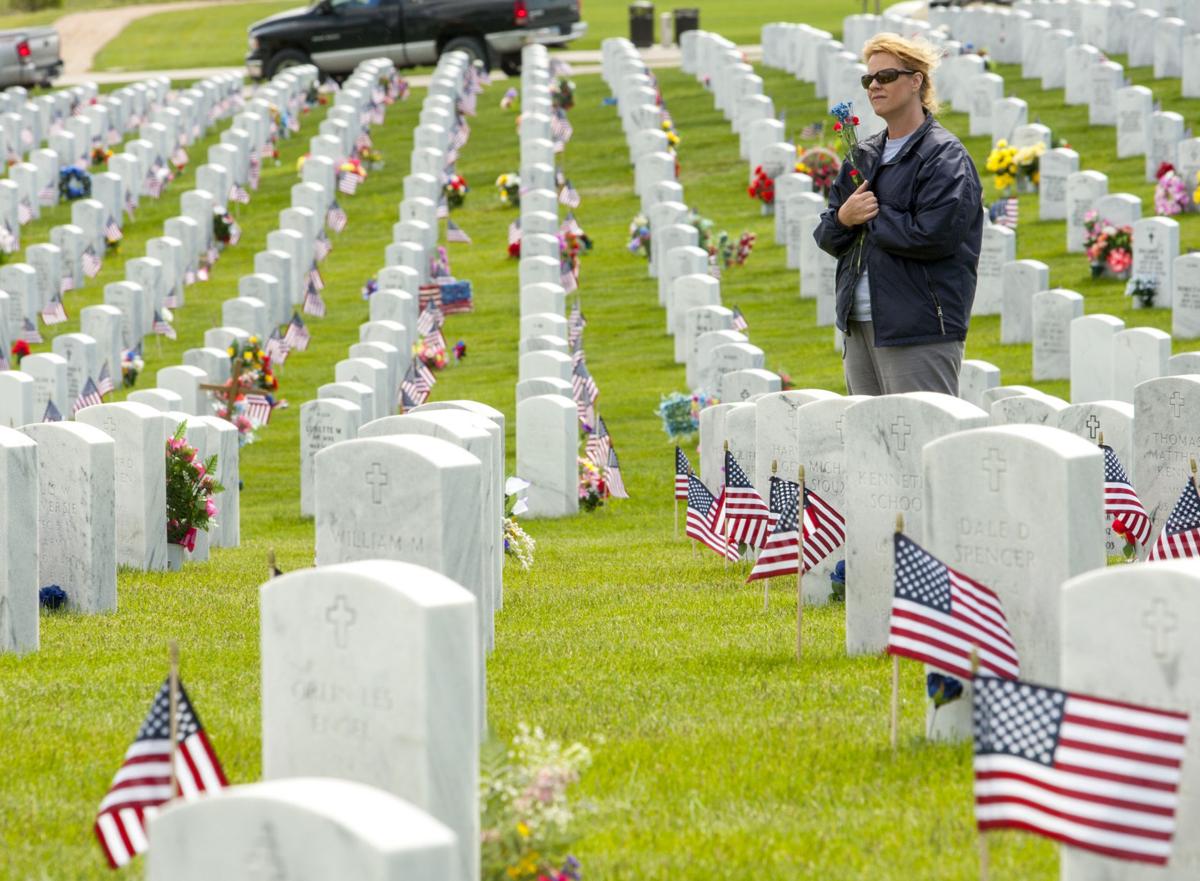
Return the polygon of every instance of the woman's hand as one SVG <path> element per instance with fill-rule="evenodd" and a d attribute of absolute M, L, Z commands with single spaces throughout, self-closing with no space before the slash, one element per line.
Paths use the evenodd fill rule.
<path fill-rule="evenodd" d="M 847 199 L 840 208 L 837 215 L 837 219 L 843 226 L 850 227 L 858 226 L 875 218 L 879 212 L 878 203 L 875 194 L 867 190 L 868 182 L 864 181 Z"/>

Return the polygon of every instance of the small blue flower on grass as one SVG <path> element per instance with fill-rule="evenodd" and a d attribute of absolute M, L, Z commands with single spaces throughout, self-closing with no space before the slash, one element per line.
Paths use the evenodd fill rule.
<path fill-rule="evenodd" d="M 934 704 L 935 708 L 939 708 L 960 698 L 963 692 L 963 684 L 959 679 L 930 671 L 926 678 L 927 693 Z"/>
<path fill-rule="evenodd" d="M 64 607 L 67 602 L 67 594 L 59 585 L 50 585 L 40 589 L 39 594 L 39 602 L 41 607 L 51 611 L 56 611 Z"/>

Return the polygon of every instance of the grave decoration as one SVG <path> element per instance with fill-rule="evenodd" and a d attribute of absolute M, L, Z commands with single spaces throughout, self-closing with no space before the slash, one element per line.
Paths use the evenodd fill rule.
<path fill-rule="evenodd" d="M 225 489 L 216 479 L 217 456 L 213 454 L 206 460 L 201 460 L 196 449 L 188 444 L 184 437 L 188 425 L 185 419 L 166 443 L 166 495 L 167 531 L 170 569 L 178 569 L 182 558 L 180 549 L 194 550 L 199 531 L 207 531 L 214 525 L 217 512 L 214 496 Z"/>
<path fill-rule="evenodd" d="M 681 142 L 681 138 L 678 134 L 673 122 L 672 117 L 663 110 L 663 117 L 660 124 L 662 130 L 666 136 L 668 145 L 668 151 L 674 156 L 677 151 L 676 149 Z"/>
<path fill-rule="evenodd" d="M 24 339 L 17 339 L 12 345 L 10 352 L 13 369 L 19 369 L 22 359 L 31 353 L 30 343 Z"/>
<path fill-rule="evenodd" d="M 699 430 L 701 411 L 720 402 L 718 398 L 703 390 L 699 390 L 690 394 L 675 392 L 661 397 L 659 405 L 655 412 L 663 421 L 663 427 L 669 439 L 673 441 L 696 434 Z"/>
<path fill-rule="evenodd" d="M 107 148 L 101 145 L 97 145 L 91 152 L 90 157 L 90 165 L 97 168 L 107 168 L 108 161 L 114 154 L 113 150 Z"/>
<path fill-rule="evenodd" d="M 574 108 L 574 96 L 576 87 L 574 82 L 564 77 L 560 77 L 550 88 L 550 93 L 553 105 L 557 109 L 568 111 Z"/>
<path fill-rule="evenodd" d="M 366 179 L 368 173 L 358 158 L 349 158 L 338 166 L 338 191 L 350 195 L 354 194 L 359 183 Z"/>
<path fill-rule="evenodd" d="M 466 357 L 467 349 L 465 342 L 460 339 L 456 343 L 453 349 L 454 356 L 456 362 L 460 362 Z"/>
<path fill-rule="evenodd" d="M 840 170 L 841 162 L 836 153 L 826 147 L 819 146 L 807 150 L 800 156 L 794 168 L 795 172 L 809 175 L 812 180 L 813 189 L 827 198 Z"/>
<path fill-rule="evenodd" d="M 1154 304 L 1154 300 L 1157 293 L 1157 279 L 1153 276 L 1134 276 L 1126 283 L 1125 296 L 1136 298 L 1142 308 L 1151 308 Z"/>
<path fill-rule="evenodd" d="M 627 247 L 632 254 L 637 255 L 640 251 L 649 260 L 651 252 L 651 235 L 648 217 L 642 214 L 637 214 L 630 223 L 629 231 L 630 239 Z"/>
<path fill-rule="evenodd" d="M 220 385 L 202 385 L 202 389 L 213 392 L 218 402 L 217 415 L 233 424 L 239 431 L 239 445 L 253 443 L 253 430 L 269 423 L 271 411 L 277 406 L 286 406 L 286 401 L 276 398 L 279 386 L 278 380 L 273 371 L 272 360 L 262 349 L 258 337 L 252 335 L 244 345 L 233 344 L 227 349 L 231 361 L 230 378 Z"/>
<path fill-rule="evenodd" d="M 122 373 L 122 387 L 129 388 L 135 386 L 139 375 L 144 368 L 144 363 L 140 346 L 123 351 L 121 363 Z"/>
<path fill-rule="evenodd" d="M 1042 141 L 1023 147 L 1010 146 L 1006 140 L 1000 139 L 989 154 L 986 163 L 986 169 L 994 175 L 993 182 L 997 192 L 1009 194 L 1014 190 L 1020 193 L 1032 193 L 1037 191 L 1040 180 L 1039 170 L 1040 158 L 1046 150 Z"/>
<path fill-rule="evenodd" d="M 529 482 L 516 477 L 509 477 L 505 484 L 505 504 L 503 524 L 504 546 L 505 554 L 514 558 L 523 571 L 527 571 L 532 567 L 536 545 L 536 541 L 523 530 L 516 518 L 527 510 L 527 504 L 524 497 L 524 491 L 530 486 Z"/>
<path fill-rule="evenodd" d="M 609 493 L 603 472 L 592 462 L 584 457 L 578 457 L 579 475 L 578 491 L 580 506 L 586 511 L 590 512 L 602 506 Z"/>
<path fill-rule="evenodd" d="M 858 144 L 857 128 L 860 123 L 860 118 L 852 114 L 852 102 L 841 102 L 832 108 L 831 113 L 837 119 L 832 128 L 838 135 L 846 152 L 844 161 L 849 162 L 851 168 L 850 175 L 853 186 L 858 187 L 862 176 L 857 167 L 854 157 L 854 152 Z"/>
<path fill-rule="evenodd" d="M 1154 197 L 1155 213 L 1160 216 L 1173 216 L 1187 211 L 1189 203 L 1189 196 L 1186 183 L 1179 175 L 1173 165 L 1169 163 L 1162 163 L 1158 169 Z"/>
<path fill-rule="evenodd" d="M 372 294 L 374 294 L 379 288 L 377 277 L 373 276 L 368 278 L 361 288 L 362 299 L 369 300 Z"/>
<path fill-rule="evenodd" d="M 520 178 L 518 174 L 511 172 L 498 175 L 496 182 L 499 200 L 502 205 L 513 207 L 520 207 Z"/>
<path fill-rule="evenodd" d="M 461 174 L 453 173 L 448 176 L 443 188 L 444 195 L 447 206 L 451 210 L 461 207 L 464 203 L 469 189 L 466 179 Z"/>
<path fill-rule="evenodd" d="M 59 201 L 72 201 L 91 197 L 91 175 L 82 167 L 75 165 L 70 165 L 60 170 L 59 175 Z"/>
<path fill-rule="evenodd" d="M 519 94 L 516 88 L 511 87 L 506 90 L 499 103 L 500 108 L 504 110 L 510 109 L 519 99 Z"/>
<path fill-rule="evenodd" d="M 1096 211 L 1087 211 L 1084 217 L 1085 238 L 1084 243 L 1085 252 L 1090 263 L 1093 279 L 1106 274 L 1110 277 L 1126 279 L 1132 265 L 1133 235 L 1132 226 L 1127 225 L 1119 227 L 1100 217 Z"/>
<path fill-rule="evenodd" d="M 223 206 L 215 206 L 213 216 L 213 237 L 220 246 L 236 246 L 240 239 L 241 231 L 239 226 L 231 213 Z"/>
<path fill-rule="evenodd" d="M 762 215 L 774 215 L 775 189 L 774 179 L 768 175 L 763 166 L 759 165 L 754 170 L 753 180 L 747 189 L 749 198 L 762 202 Z"/>
<path fill-rule="evenodd" d="M 48 585 L 39 589 L 39 603 L 40 607 L 50 611 L 66 610 L 68 600 L 66 592 L 58 585 Z"/>
<path fill-rule="evenodd" d="M 565 744 L 549 739 L 541 729 L 521 724 L 511 744 L 493 740 L 482 745 L 480 760 L 481 856 L 483 881 L 532 881 L 543 878 L 552 881 L 578 881 L 582 876 L 580 862 L 568 852 L 576 836 L 572 828 L 576 810 L 567 793 L 592 762 L 590 750 L 582 743 Z"/>

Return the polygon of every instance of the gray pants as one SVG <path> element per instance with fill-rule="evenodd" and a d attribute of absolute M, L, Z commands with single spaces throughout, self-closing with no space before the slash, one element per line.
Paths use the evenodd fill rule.
<path fill-rule="evenodd" d="M 844 371 L 848 394 L 873 396 L 916 391 L 938 392 L 957 397 L 959 389 L 959 374 L 965 346 L 963 341 L 950 341 L 918 345 L 875 347 L 872 322 L 849 321 L 850 335 L 845 338 Z"/>

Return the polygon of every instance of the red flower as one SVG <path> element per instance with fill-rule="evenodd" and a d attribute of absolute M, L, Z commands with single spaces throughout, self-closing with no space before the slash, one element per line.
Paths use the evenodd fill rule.
<path fill-rule="evenodd" d="M 1166 174 L 1170 172 L 1174 172 L 1175 170 L 1174 166 L 1168 162 L 1162 162 L 1158 168 L 1155 174 L 1156 179 L 1161 179 Z"/>
<path fill-rule="evenodd" d="M 1119 519 L 1114 519 L 1112 523 L 1112 531 L 1117 534 L 1124 536 L 1127 532 L 1127 526 Z"/>
<path fill-rule="evenodd" d="M 28 342 L 20 338 L 12 345 L 11 352 L 18 366 L 22 358 L 30 354 L 31 350 Z"/>
<path fill-rule="evenodd" d="M 853 116 L 850 121 L 853 126 L 857 126 L 861 123 L 857 116 Z"/>
<path fill-rule="evenodd" d="M 840 132 L 843 126 L 841 122 L 835 122 L 832 129 L 836 132 Z"/>
<path fill-rule="evenodd" d="M 520 242 L 516 241 L 508 246 L 508 253 L 511 258 L 518 258 L 520 255 Z"/>

